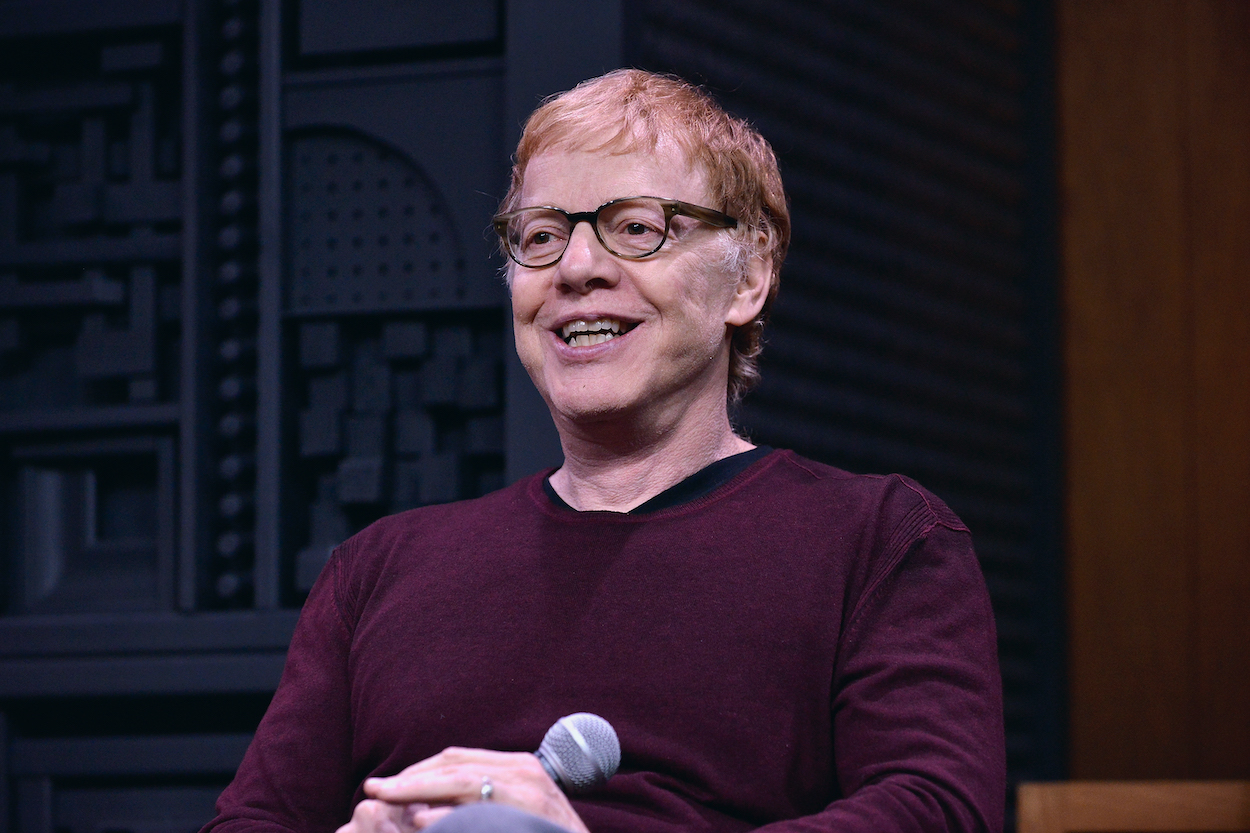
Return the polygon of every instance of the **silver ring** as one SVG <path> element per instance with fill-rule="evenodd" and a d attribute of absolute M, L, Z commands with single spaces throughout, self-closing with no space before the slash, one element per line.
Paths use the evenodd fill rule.
<path fill-rule="evenodd" d="M 480 800 L 485 801 L 490 801 L 493 799 L 494 791 L 494 786 L 489 776 L 483 775 L 481 781 L 480 796 Z"/>

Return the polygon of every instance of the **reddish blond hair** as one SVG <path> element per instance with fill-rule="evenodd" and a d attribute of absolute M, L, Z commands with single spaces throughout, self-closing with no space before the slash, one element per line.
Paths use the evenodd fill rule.
<path fill-rule="evenodd" d="M 775 155 L 769 143 L 749 124 L 726 113 L 706 92 L 676 77 L 623 68 L 583 82 L 571 90 L 548 98 L 528 119 L 514 157 L 510 188 L 501 205 L 500 212 L 517 209 L 528 162 L 542 152 L 554 149 L 652 151 L 662 142 L 672 142 L 705 174 L 714 202 L 711 206 L 738 219 L 729 266 L 740 274 L 748 257 L 760 257 L 771 262 L 770 286 L 764 306 L 755 320 L 733 332 L 727 394 L 734 402 L 758 381 L 763 328 L 779 287 L 780 271 L 790 240 L 790 215 Z"/>

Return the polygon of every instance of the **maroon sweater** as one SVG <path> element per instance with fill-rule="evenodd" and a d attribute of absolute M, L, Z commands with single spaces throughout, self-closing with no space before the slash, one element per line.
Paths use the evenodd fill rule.
<path fill-rule="evenodd" d="M 347 821 L 367 776 L 392 774 L 451 745 L 533 751 L 556 718 L 579 710 L 599 713 L 614 725 L 623 746 L 622 770 L 602 790 L 572 802 L 593 833 L 675 833 L 746 830 L 766 825 L 769 831 L 999 831 L 1004 807 L 1004 746 L 1000 686 L 991 609 L 967 530 L 946 506 L 905 477 L 854 476 L 780 450 L 766 456 L 707 495 L 648 515 L 574 511 L 552 504 L 538 475 L 481 499 L 414 510 L 379 521 L 338 548 L 305 605 L 276 696 L 208 831 L 330 831 Z"/>

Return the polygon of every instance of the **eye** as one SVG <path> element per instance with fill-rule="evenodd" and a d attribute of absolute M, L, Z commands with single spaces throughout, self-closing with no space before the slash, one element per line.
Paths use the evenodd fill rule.
<path fill-rule="evenodd" d="M 603 213 L 600 219 L 600 227 L 607 234 L 614 237 L 631 237 L 664 235 L 665 217 L 660 209 L 646 204 L 627 203 L 616 207 L 615 211 Z"/>
<path fill-rule="evenodd" d="M 638 211 L 632 211 L 627 213 L 623 212 L 609 218 L 603 218 L 608 222 L 604 223 L 606 232 L 614 236 L 633 236 L 662 234 L 664 230 L 664 220 L 663 215 L 652 212 Z"/>
<path fill-rule="evenodd" d="M 567 223 L 561 215 L 547 211 L 534 211 L 523 214 L 514 221 L 510 236 L 514 246 L 524 253 L 541 253 L 549 251 L 562 245 L 568 234 Z"/>
<path fill-rule="evenodd" d="M 665 233 L 665 216 L 662 206 L 656 201 L 644 198 L 620 201 L 604 208 L 599 218 L 599 228 L 602 237 L 610 250 L 625 257 L 643 257 L 656 251 L 663 244 Z"/>

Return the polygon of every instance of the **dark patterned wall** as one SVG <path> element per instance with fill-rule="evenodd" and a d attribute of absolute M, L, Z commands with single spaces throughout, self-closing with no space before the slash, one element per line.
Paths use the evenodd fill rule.
<path fill-rule="evenodd" d="M 907 473 L 942 496 L 970 526 L 995 605 L 1005 690 L 1009 773 L 1013 781 L 1063 775 L 1062 609 L 1059 602 L 1058 400 L 1052 236 L 1047 3 L 907 0 L 825 2 L 650 2 L 634 20 L 632 60 L 648 68 L 675 72 L 710 86 L 727 107 L 752 121 L 775 146 L 792 203 L 794 238 L 762 358 L 763 383 L 741 408 L 738 419 L 755 441 L 786 447 L 853 471 Z"/>
<path fill-rule="evenodd" d="M 488 230 L 520 122 L 542 96 L 630 60 L 704 80 L 776 143 L 795 202 L 796 240 L 766 354 L 764 385 L 739 416 L 756 437 L 858 470 L 901 469 L 939 490 L 974 527 L 1000 613 L 1014 773 L 1050 773 L 1057 722 L 1037 705 L 1053 693 L 1059 663 L 1044 631 L 1058 595 L 1045 581 L 1054 541 L 1048 505 L 1047 310 L 1033 302 L 1048 275 L 1030 261 L 1043 140 L 1030 131 L 1028 39 L 1041 30 L 1032 10 L 967 3 L 720 3 L 686 0 L 638 5 L 557 0 L 379 3 L 321 0 L 0 0 L 0 750 L 0 826 L 23 831 L 192 831 L 208 818 L 276 684 L 298 607 L 333 545 L 383 513 L 476 495 L 559 458 L 545 410 L 511 353 L 504 291 Z"/>
<path fill-rule="evenodd" d="M 23 613 L 168 609 L 172 606 L 174 465 L 173 442 L 178 421 L 182 210 L 180 43 L 176 28 L 158 27 L 127 43 L 87 36 L 26 42 L 4 54 L 0 106 L 0 439 L 3 448 L 7 609 Z M 69 60 L 46 61 L 49 49 Z"/>
<path fill-rule="evenodd" d="M 486 229 L 506 172 L 502 6 L 490 0 L 464 4 L 456 15 L 422 4 L 399 7 L 314 0 L 38 4 L 0 2 L 0 534 L 0 732 L 1 826 L 27 830 L 194 830 L 206 820 L 275 684 L 298 607 L 333 546 L 383 513 L 480 494 L 504 483 L 505 296 Z"/>

